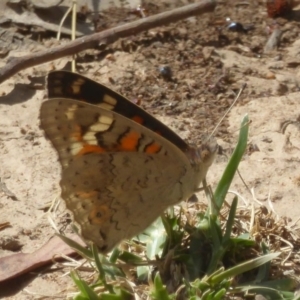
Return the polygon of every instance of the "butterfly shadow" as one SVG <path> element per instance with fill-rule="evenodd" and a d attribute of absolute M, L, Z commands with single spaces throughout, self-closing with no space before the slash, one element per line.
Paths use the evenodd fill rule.
<path fill-rule="evenodd" d="M 3 96 L 0 96 L 0 104 L 12 105 L 25 102 L 30 99 L 35 95 L 36 91 L 35 89 L 30 88 L 28 84 L 26 84 L 16 83 L 12 91 L 7 94 Z"/>

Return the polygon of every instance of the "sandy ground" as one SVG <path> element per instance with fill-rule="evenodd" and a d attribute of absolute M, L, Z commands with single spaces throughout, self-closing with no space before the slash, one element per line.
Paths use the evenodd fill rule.
<path fill-rule="evenodd" d="M 168 125 L 186 140 L 197 143 L 201 134 L 210 132 L 232 102 L 241 85 L 247 82 L 247 87 L 234 108 L 219 129 L 216 137 L 227 156 L 231 153 L 236 142 L 241 119 L 247 113 L 251 120 L 248 151 L 240 165 L 240 172 L 249 189 L 253 190 L 255 198 L 267 206 L 271 204 L 278 215 L 287 217 L 288 222 L 296 222 L 300 214 L 299 196 L 300 192 L 300 142 L 299 119 L 300 112 L 299 77 L 300 55 L 299 22 L 285 19 L 276 20 L 283 32 L 281 46 L 268 54 L 263 52 L 273 21 L 267 17 L 264 5 L 256 0 L 247 5 L 238 5 L 236 1 L 227 1 L 226 7 L 220 4 L 214 14 L 193 18 L 163 27 L 154 29 L 134 37 L 125 39 L 108 46 L 105 51 L 91 50 L 80 54 L 78 58 L 78 69 L 82 74 L 107 85 L 134 101 Z M 22 71 L 3 83 L 0 87 L 0 128 L 0 223 L 9 222 L 11 226 L 0 231 L 0 256 L 4 257 L 19 252 L 30 253 L 38 249 L 50 239 L 54 233 L 45 213 L 50 204 L 60 193 L 59 185 L 60 171 L 56 154 L 39 128 L 39 110 L 41 103 L 45 99 L 44 78 L 50 70 L 68 68 L 68 58 L 55 61 Z M 40 295 L 51 295 L 55 298 L 65 293 L 73 285 L 69 277 L 62 277 L 63 270 L 33 274 L 32 278 L 15 280 L 15 289 L 11 289 L 3 296 L 7 299 L 33 299 Z M 22 43 L 10 49 L 9 53 L 0 63 L 1 68 L 10 57 L 23 55 L 46 48 L 56 43 L 46 29 L 38 41 L 33 33 L 34 27 L 24 31 L 25 26 L 12 24 L 9 28 L 11 34 L 22 38 Z M 226 156 L 219 156 L 209 172 L 208 181 L 214 189 L 227 163 Z M 230 189 L 239 194 L 250 206 L 254 198 L 237 175 Z M 225 21 L 226 16 L 245 25 L 253 25 L 253 29 L 245 33 L 228 31 Z M 70 221 L 62 203 L 54 217 L 58 227 L 62 228 Z M 172 80 L 166 80 L 158 71 L 158 66 L 167 65 L 172 69 Z M 126 18 L 122 15 L 113 16 L 104 23 L 106 27 Z M 167 5 L 159 7 L 149 4 L 149 14 L 168 9 Z M 289 124 L 285 129 L 281 124 Z"/>

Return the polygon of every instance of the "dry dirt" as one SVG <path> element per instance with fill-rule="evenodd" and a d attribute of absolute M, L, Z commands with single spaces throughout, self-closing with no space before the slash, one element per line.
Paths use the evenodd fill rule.
<path fill-rule="evenodd" d="M 240 166 L 240 172 L 248 187 L 253 190 L 254 198 L 237 175 L 230 189 L 241 196 L 250 206 L 255 198 L 268 207 L 272 206 L 278 215 L 287 217 L 287 222 L 296 222 L 300 214 L 299 196 L 300 192 L 300 120 L 299 81 L 300 59 L 300 20 L 297 10 L 289 18 L 276 20 L 283 33 L 279 48 L 269 53 L 263 51 L 275 21 L 267 18 L 266 9 L 262 2 L 253 0 L 247 2 L 229 1 L 218 4 L 215 13 L 187 19 L 168 26 L 153 29 L 107 46 L 105 50 L 94 49 L 80 54 L 77 60 L 79 72 L 95 80 L 106 84 L 140 105 L 173 129 L 183 138 L 192 143 L 198 143 L 203 134 L 210 133 L 235 97 L 242 84 L 247 83 L 247 88 L 216 134 L 217 139 L 226 155 L 231 154 L 236 142 L 241 119 L 247 112 L 252 122 L 250 126 L 249 147 Z M 39 128 L 39 106 L 45 98 L 44 77 L 53 69 L 69 68 L 69 57 L 22 71 L 5 82 L 0 87 L 0 129 L 0 223 L 9 222 L 10 226 L 0 231 L 0 256 L 4 257 L 18 252 L 31 253 L 45 244 L 54 233 L 45 213 L 52 200 L 59 196 L 59 166 L 56 154 Z M 13 299 L 33 299 L 40 295 L 62 296 L 73 285 L 69 277 L 61 277 L 63 271 L 48 272 L 42 271 L 29 279 L 15 279 L 15 290 L 0 291 L 0 298 Z M 11 49 L 8 55 L 1 60 L 0 67 L 4 66 L 10 56 L 22 56 L 57 44 L 50 31 L 12 23 L 4 29 L 19 38 L 10 40 L 14 43 L 21 40 L 21 44 Z M 228 160 L 224 155 L 218 157 L 208 174 L 208 182 L 215 187 Z M 136 18 L 125 11 L 104 16 L 103 29 Z M 234 32 L 227 29 L 226 17 L 251 28 L 246 32 Z M 58 228 L 62 229 L 69 220 L 62 203 L 55 217 Z M 146 5 L 149 15 L 169 9 L 176 5 Z M 172 71 L 172 78 L 165 78 L 158 70 L 159 66 L 168 65 Z M 283 133 L 280 126 L 287 121 L 291 121 Z M 67 36 L 63 36 L 63 43 L 67 42 Z M 178 2 L 176 6 L 185 4 Z"/>

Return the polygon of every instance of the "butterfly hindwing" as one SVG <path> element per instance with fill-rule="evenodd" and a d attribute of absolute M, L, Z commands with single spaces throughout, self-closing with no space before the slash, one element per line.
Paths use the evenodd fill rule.
<path fill-rule="evenodd" d="M 190 196 L 194 193 L 196 183 L 191 171 L 186 169 L 184 165 L 174 165 L 172 161 L 162 156 L 155 156 L 143 153 L 122 152 L 117 154 L 106 153 L 101 155 L 95 154 L 86 155 L 75 160 L 67 168 L 62 171 L 62 179 L 60 184 L 62 189 L 62 197 L 65 201 L 67 208 L 72 211 L 75 221 L 79 225 L 82 236 L 87 240 L 94 241 L 102 252 L 108 252 L 123 239 L 131 237 L 139 233 L 151 224 L 164 210 Z"/>

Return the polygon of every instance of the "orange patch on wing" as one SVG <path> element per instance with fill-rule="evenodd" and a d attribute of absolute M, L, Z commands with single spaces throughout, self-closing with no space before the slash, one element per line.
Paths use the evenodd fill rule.
<path fill-rule="evenodd" d="M 100 225 L 103 223 L 108 221 L 111 216 L 111 212 L 110 208 L 106 205 L 102 204 L 104 205 L 94 205 L 92 210 L 90 212 L 89 217 L 89 221 L 94 225 Z"/>
<path fill-rule="evenodd" d="M 157 153 L 161 150 L 161 146 L 155 142 L 152 143 L 145 148 L 145 152 L 149 154 Z"/>
<path fill-rule="evenodd" d="M 136 132 L 132 131 L 131 131 L 125 135 L 120 141 L 119 149 L 122 151 L 136 151 L 137 149 L 138 142 L 140 137 L 140 134 Z"/>
<path fill-rule="evenodd" d="M 86 144 L 84 145 L 83 145 L 82 149 L 78 152 L 77 156 L 84 155 L 90 153 L 102 153 L 107 152 L 106 149 L 103 148 L 97 145 L 90 145 Z"/>
<path fill-rule="evenodd" d="M 139 124 L 143 124 L 144 123 L 144 119 L 142 117 L 138 116 L 134 116 L 133 118 L 132 116 L 132 120 Z"/>

